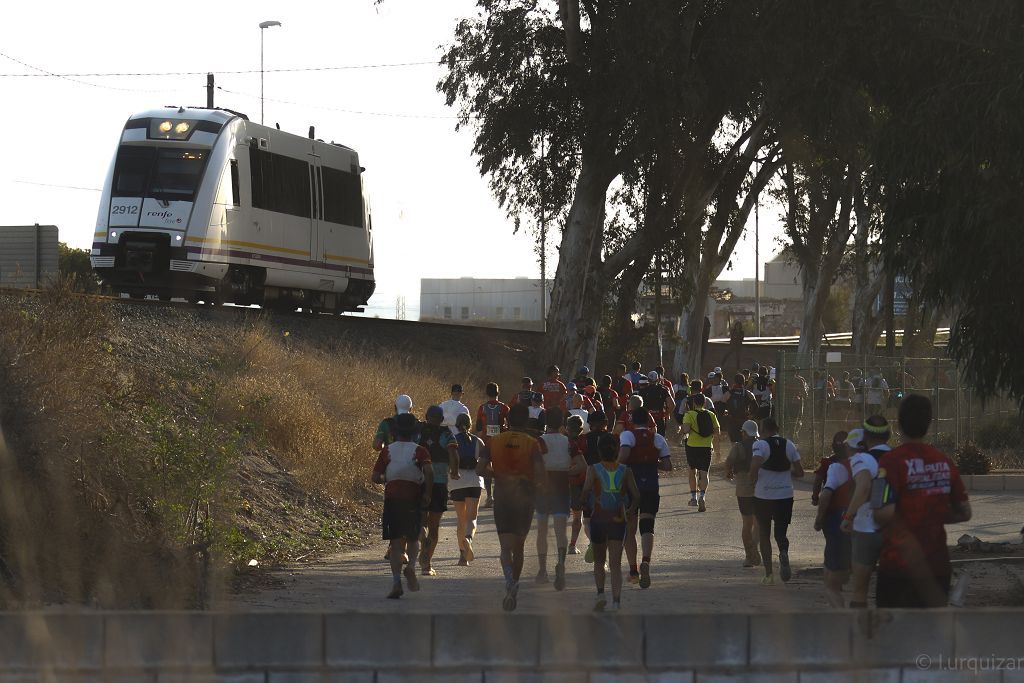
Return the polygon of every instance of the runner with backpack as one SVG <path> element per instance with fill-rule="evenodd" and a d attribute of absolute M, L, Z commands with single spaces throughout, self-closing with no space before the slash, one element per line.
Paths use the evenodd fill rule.
<path fill-rule="evenodd" d="M 660 375 L 655 371 L 651 371 L 648 375 L 648 384 L 640 389 L 638 393 L 643 398 L 644 404 L 650 414 L 654 418 L 658 434 L 664 436 L 666 432 L 666 419 L 674 411 L 674 402 L 669 391 L 661 381 Z"/>
<path fill-rule="evenodd" d="M 433 478 L 430 505 L 426 510 L 425 527 L 419 557 L 420 568 L 422 576 L 436 576 L 436 571 L 432 565 L 432 560 L 439 538 L 439 526 L 442 517 L 447 508 L 448 494 L 447 484 L 448 480 L 449 466 L 447 448 L 441 443 L 444 431 L 451 435 L 451 430 L 442 425 L 444 414 L 440 406 L 430 405 L 425 414 L 425 421 L 419 425 L 419 444 L 429 452 L 432 465 Z"/>
<path fill-rule="evenodd" d="M 484 478 L 478 475 L 476 471 L 479 457 L 485 446 L 480 438 L 470 433 L 471 421 L 468 415 L 460 414 L 456 420 L 457 431 L 454 435 L 450 432 L 442 435 L 442 442 L 448 452 L 449 480 L 448 487 L 457 517 L 457 540 L 459 545 L 460 555 L 458 566 L 466 566 L 475 559 L 473 544 L 476 532 L 480 497 L 484 484 Z"/>
<path fill-rule="evenodd" d="M 726 478 L 735 482 L 735 493 L 742 521 L 741 536 L 745 551 L 744 567 L 753 567 L 762 564 L 758 544 L 759 540 L 754 505 L 754 484 L 750 477 L 750 473 L 754 442 L 759 438 L 757 423 L 752 420 L 747 420 L 740 426 L 741 439 L 733 444 L 726 460 Z"/>
<path fill-rule="evenodd" d="M 841 589 L 849 581 L 852 549 L 850 536 L 841 530 L 841 522 L 847 512 L 853 487 L 852 474 L 849 460 L 852 455 L 860 451 L 863 439 L 863 430 L 856 428 L 847 432 L 841 431 L 834 434 L 833 441 L 841 441 L 845 447 L 842 453 L 837 452 L 833 462 L 828 468 L 825 482 L 820 494 L 819 504 L 813 529 L 822 532 L 825 538 L 824 559 L 824 581 L 826 597 L 831 606 L 839 608 L 846 607 Z"/>
<path fill-rule="evenodd" d="M 588 437 L 596 435 L 595 443 L 600 462 L 588 466 L 583 488 L 589 495 L 593 511 L 591 520 L 592 555 L 590 561 L 594 561 L 594 575 L 597 592 L 594 611 L 604 611 L 607 605 L 605 594 L 605 567 L 606 555 L 611 576 L 612 602 L 611 611 L 618 611 L 621 605 L 622 575 L 621 571 L 623 543 L 626 534 L 627 520 L 635 516 L 640 504 L 641 496 L 633 471 L 626 465 L 617 461 L 619 449 L 616 439 L 606 432 L 594 430 Z"/>
<path fill-rule="evenodd" d="M 509 406 L 498 400 L 500 389 L 496 383 L 488 383 L 485 388 L 485 394 L 488 400 L 478 408 L 476 419 L 476 433 L 484 441 L 485 447 L 491 438 L 508 429 L 507 419 L 509 411 Z M 485 477 L 485 486 L 487 497 L 484 508 L 493 508 L 492 489 L 492 481 L 490 477 Z"/>
<path fill-rule="evenodd" d="M 529 406 L 534 392 L 533 387 L 533 380 L 529 377 L 523 377 L 521 380 L 521 389 L 513 397 L 509 403 L 509 407 L 519 403 Z"/>
<path fill-rule="evenodd" d="M 576 555 L 581 553 L 576 546 L 582 526 L 583 499 L 582 488 L 586 473 L 585 468 L 580 468 L 570 476 L 570 499 L 571 533 L 567 555 Z M 570 415 L 566 421 L 565 433 L 569 440 L 570 450 L 573 457 L 582 456 L 585 448 L 584 420 L 580 415 Z"/>
<path fill-rule="evenodd" d="M 633 387 L 632 382 L 627 375 L 627 366 L 621 363 L 618 367 L 618 373 L 611 386 L 618 395 L 620 399 L 620 404 L 624 404 L 633 392 Z"/>
<path fill-rule="evenodd" d="M 643 590 L 651 586 L 650 563 L 653 551 L 655 519 L 660 506 L 659 471 L 672 471 L 670 446 L 664 437 L 646 426 L 651 418 L 646 408 L 637 408 L 632 415 L 632 427 L 620 434 L 619 462 L 629 466 L 635 477 L 640 496 L 637 512 L 627 519 L 626 553 L 630 566 L 630 582 L 636 581 Z M 637 530 L 641 537 L 642 561 L 637 567 Z"/>
<path fill-rule="evenodd" d="M 689 506 L 697 506 L 700 513 L 706 511 L 705 497 L 709 483 L 709 472 L 712 459 L 714 436 L 722 431 L 716 415 L 705 407 L 707 400 L 703 394 L 698 394 L 692 397 L 693 408 L 684 415 L 682 429 L 687 439 L 685 448 L 691 496 Z"/>
<path fill-rule="evenodd" d="M 840 527 L 846 534 L 852 534 L 852 592 L 850 608 L 867 608 L 868 593 L 871 576 L 877 564 L 882 544 L 880 528 L 874 519 L 871 501 L 873 489 L 885 481 L 878 479 L 880 459 L 891 450 L 888 442 L 891 436 L 891 429 L 887 420 L 881 415 L 873 415 L 863 422 L 863 434 L 864 442 L 861 451 L 853 455 L 850 459 L 854 488 L 848 509 Z"/>
<path fill-rule="evenodd" d="M 772 540 L 774 524 L 774 537 L 779 550 L 780 579 L 787 583 L 792 576 L 789 560 L 789 540 L 787 536 L 788 527 L 791 522 L 794 496 L 793 477 L 803 477 L 804 473 L 795 444 L 778 434 L 778 425 L 773 418 L 766 418 L 762 423 L 761 432 L 762 438 L 754 442 L 750 474 L 755 486 L 755 514 L 757 519 L 760 549 L 765 572 L 762 585 L 774 585 L 772 558 Z"/>
<path fill-rule="evenodd" d="M 597 411 L 589 415 L 588 420 L 590 431 L 577 441 L 577 447 L 588 467 L 597 464 L 600 460 L 599 444 L 603 436 L 610 436 L 618 443 L 617 439 L 608 432 L 608 421 L 605 412 Z M 573 501 L 573 508 L 574 518 L 570 543 L 570 554 L 576 554 L 571 551 L 577 544 L 579 533 L 576 522 L 576 514 L 579 509 L 582 518 L 581 527 L 589 540 L 590 536 L 590 522 L 592 514 L 592 505 L 583 482 L 580 482 L 579 490 L 573 489 L 574 496 L 578 495 L 579 499 Z M 584 560 L 589 563 L 594 561 L 593 546 L 590 542 L 584 554 Z"/>

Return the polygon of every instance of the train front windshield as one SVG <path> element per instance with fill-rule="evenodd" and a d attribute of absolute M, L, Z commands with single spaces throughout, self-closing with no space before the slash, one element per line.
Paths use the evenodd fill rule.
<path fill-rule="evenodd" d="M 112 195 L 124 197 L 146 197 L 171 201 L 193 201 L 206 163 L 208 150 L 178 148 L 168 149 L 159 149 L 155 147 L 123 146 L 119 150 L 115 166 L 115 174 Z"/>

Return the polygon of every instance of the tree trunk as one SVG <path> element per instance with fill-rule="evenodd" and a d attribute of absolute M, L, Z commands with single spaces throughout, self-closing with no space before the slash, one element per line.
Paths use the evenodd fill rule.
<path fill-rule="evenodd" d="M 830 286 L 823 286 L 823 279 L 817 268 L 809 264 L 801 268 L 801 281 L 804 306 L 798 348 L 798 353 L 816 356 L 820 350 L 822 335 L 822 314 L 829 294 Z"/>
<path fill-rule="evenodd" d="M 853 352 L 859 356 L 869 353 L 875 354 L 875 347 L 883 322 L 881 312 L 875 313 L 875 303 L 881 290 L 884 279 L 878 265 L 878 259 L 869 254 L 870 229 L 870 208 L 866 200 L 863 188 L 858 186 L 855 196 L 855 211 L 857 226 L 855 237 L 855 294 L 851 325 L 852 334 L 851 343 Z"/>
<path fill-rule="evenodd" d="M 630 350 L 630 342 L 635 336 L 635 327 L 632 316 L 636 311 L 637 296 L 640 285 L 649 265 L 648 258 L 636 260 L 627 266 L 624 270 L 618 284 L 618 296 L 614 306 L 614 321 L 611 332 L 611 339 L 607 340 L 606 346 L 609 354 L 609 359 L 617 363 L 624 363 L 628 365 L 627 354 Z"/>
<path fill-rule="evenodd" d="M 554 363 L 574 369 L 594 362 L 602 306 L 606 289 L 601 259 L 603 216 L 607 190 L 611 180 L 608 174 L 600 173 L 596 165 L 584 157 L 559 249 L 559 258 L 548 316 L 544 363 Z"/>

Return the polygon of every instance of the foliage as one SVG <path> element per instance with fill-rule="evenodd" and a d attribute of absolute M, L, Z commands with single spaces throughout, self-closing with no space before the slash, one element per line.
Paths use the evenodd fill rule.
<path fill-rule="evenodd" d="M 1024 432 L 1019 418 L 1010 417 L 992 421 L 974 430 L 974 439 L 978 446 L 986 451 L 1007 448 L 1020 449 L 1024 443 Z"/>
<path fill-rule="evenodd" d="M 955 452 L 955 459 L 957 467 L 961 474 L 966 475 L 983 475 L 987 474 L 991 471 L 992 465 L 990 458 L 975 444 L 970 442 L 966 442 Z"/>
<path fill-rule="evenodd" d="M 100 290 L 100 284 L 91 267 L 89 251 L 71 247 L 61 241 L 58 245 L 58 259 L 60 275 L 71 280 L 76 290 L 88 293 L 94 293 Z"/>

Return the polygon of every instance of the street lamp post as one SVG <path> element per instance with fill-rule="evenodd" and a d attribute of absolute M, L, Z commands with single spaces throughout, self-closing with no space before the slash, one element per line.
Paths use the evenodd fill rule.
<path fill-rule="evenodd" d="M 271 20 L 269 21 L 263 21 L 259 23 L 260 33 L 260 82 L 261 116 L 260 118 L 261 126 L 264 122 L 264 29 L 271 27 L 282 25 L 280 21 Z"/>

